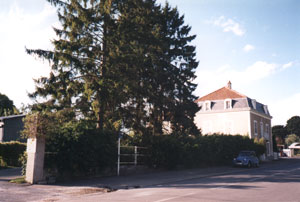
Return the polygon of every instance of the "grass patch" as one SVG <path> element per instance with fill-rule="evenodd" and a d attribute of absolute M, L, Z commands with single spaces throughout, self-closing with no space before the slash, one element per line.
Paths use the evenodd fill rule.
<path fill-rule="evenodd" d="M 13 183 L 20 184 L 27 183 L 25 179 L 25 177 L 21 177 L 19 178 L 13 179 L 8 182 Z"/>

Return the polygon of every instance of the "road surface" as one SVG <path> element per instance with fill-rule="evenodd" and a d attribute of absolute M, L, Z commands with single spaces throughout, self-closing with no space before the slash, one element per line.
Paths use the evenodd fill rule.
<path fill-rule="evenodd" d="M 12 184 L 7 181 L 8 177 L 0 174 L 0 202 L 42 201 L 47 202 L 53 201 L 78 202 L 100 201 L 101 202 L 111 201 L 116 202 L 120 201 L 125 202 L 160 202 L 205 201 L 209 202 L 216 201 L 250 201 L 295 202 L 300 201 L 300 159 L 286 159 L 284 160 L 262 164 L 260 168 L 234 168 L 228 167 L 212 169 L 206 169 L 152 173 L 144 175 L 136 175 L 120 177 L 114 177 L 94 179 L 57 185 L 18 185 Z M 119 189 L 105 194 L 105 189 L 103 189 L 106 185 L 115 188 Z"/>

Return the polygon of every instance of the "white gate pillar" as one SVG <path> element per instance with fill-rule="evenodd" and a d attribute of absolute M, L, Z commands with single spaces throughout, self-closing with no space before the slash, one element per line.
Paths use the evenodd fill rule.
<path fill-rule="evenodd" d="M 27 141 L 27 156 L 26 175 L 26 181 L 32 184 L 34 184 L 44 180 L 43 172 L 44 166 L 45 145 L 45 138 L 43 137 L 37 137 L 32 138 L 28 138 Z"/>

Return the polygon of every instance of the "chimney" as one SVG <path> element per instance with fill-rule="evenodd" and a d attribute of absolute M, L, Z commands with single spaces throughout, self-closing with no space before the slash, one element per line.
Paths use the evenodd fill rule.
<path fill-rule="evenodd" d="M 227 83 L 227 87 L 228 89 L 232 89 L 232 85 L 230 81 Z"/>

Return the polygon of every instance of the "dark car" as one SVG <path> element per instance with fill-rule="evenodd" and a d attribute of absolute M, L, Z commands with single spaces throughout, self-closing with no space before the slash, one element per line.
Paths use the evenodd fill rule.
<path fill-rule="evenodd" d="M 255 166 L 253 167 L 258 167 L 259 165 L 259 160 L 256 155 L 254 151 L 241 151 L 237 157 L 233 159 L 233 165 L 236 166 L 242 166 L 247 167 L 249 168 Z"/>

